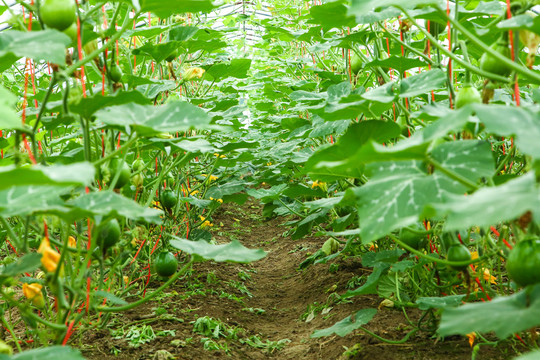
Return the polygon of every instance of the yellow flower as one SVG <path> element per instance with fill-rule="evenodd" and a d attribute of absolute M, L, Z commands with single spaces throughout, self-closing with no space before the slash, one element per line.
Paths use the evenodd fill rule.
<path fill-rule="evenodd" d="M 42 285 L 37 283 L 33 283 L 29 284 L 27 283 L 23 283 L 23 288 L 22 286 L 23 294 L 24 296 L 31 301 L 33 305 L 40 309 L 44 308 L 45 304 L 45 303 L 42 291 Z"/>
<path fill-rule="evenodd" d="M 190 194 L 191 195 L 193 196 L 197 194 L 198 192 L 199 194 L 199 190 L 193 190 L 195 191 L 191 191 Z"/>
<path fill-rule="evenodd" d="M 323 190 L 326 190 L 327 188 L 326 183 L 324 182 L 320 182 L 317 180 L 312 183 L 312 189 L 316 187 L 318 187 Z"/>
<path fill-rule="evenodd" d="M 218 177 L 213 175 L 210 175 L 209 177 L 210 181 L 214 181 L 214 180 L 218 179 Z M 206 178 L 207 177 L 209 176 L 206 174 L 201 174 L 201 176 Z"/>
<path fill-rule="evenodd" d="M 225 155 L 221 155 L 217 153 L 212 154 L 218 158 L 225 158 L 226 156 Z"/>
<path fill-rule="evenodd" d="M 489 269 L 484 269 L 483 276 L 485 281 L 486 281 L 492 284 L 497 284 L 496 279 L 495 277 L 491 275 Z"/>
<path fill-rule="evenodd" d="M 266 162 L 268 163 L 265 165 L 270 166 L 272 165 L 272 162 Z"/>
<path fill-rule="evenodd" d="M 199 217 L 201 221 L 205 221 L 206 218 L 201 215 L 199 215 Z"/>
<path fill-rule="evenodd" d="M 201 79 L 205 71 L 204 69 L 197 67 L 191 67 L 193 68 L 188 68 L 184 70 L 182 77 L 184 81 L 190 81 L 194 80 Z"/>
<path fill-rule="evenodd" d="M 476 338 L 476 336 L 475 332 L 471 332 L 473 333 L 466 334 L 467 339 L 468 338 L 471 349 L 472 348 L 474 344 L 474 342 Z"/>
<path fill-rule="evenodd" d="M 41 262 L 45 270 L 49 272 L 53 272 L 56 271 L 60 258 L 60 254 L 55 250 L 51 248 L 48 238 L 43 238 L 43 239 L 37 252 L 42 254 Z"/>
<path fill-rule="evenodd" d="M 213 227 L 213 224 L 209 221 L 207 220 L 203 222 L 200 227 L 203 228 L 209 227 Z"/>
<path fill-rule="evenodd" d="M 223 203 L 223 200 L 221 199 L 215 199 L 212 197 L 210 197 L 209 200 L 216 201 L 219 203 Z"/>
<path fill-rule="evenodd" d="M 77 243 L 76 239 L 72 236 L 69 236 L 68 241 L 68 246 L 72 248 L 76 248 L 77 247 Z"/>

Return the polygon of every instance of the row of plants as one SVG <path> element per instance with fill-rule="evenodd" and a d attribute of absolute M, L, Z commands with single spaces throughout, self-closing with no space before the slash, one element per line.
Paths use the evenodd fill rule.
<path fill-rule="evenodd" d="M 218 19 L 208 15 L 215 7 L 210 1 L 143 1 L 135 6 L 122 2 L 50 0 L 33 3 L 18 1 L 24 11 L 11 17 L 12 30 L 0 32 L 1 104 L 2 114 L 0 209 L 2 251 L 7 254 L 0 275 L 4 327 L 15 337 L 14 327 L 27 326 L 27 337 L 39 345 L 66 344 L 75 328 L 103 328 L 111 314 L 133 308 L 153 298 L 188 271 L 193 261 L 206 260 L 248 262 L 263 258 L 264 251 L 247 249 L 238 243 L 212 244 L 212 214 L 223 202 L 243 203 L 249 195 L 263 202 L 265 217 L 293 215 L 288 233 L 293 241 L 314 233 L 321 237 L 321 249 L 299 264 L 300 269 L 341 258 L 357 257 L 374 271 L 362 284 L 342 295 L 346 298 L 375 293 L 407 317 L 411 308 L 424 312 L 419 322 L 409 321 L 409 333 L 401 340 L 384 339 L 364 327 L 379 310 L 363 309 L 328 328 L 316 331 L 313 336 L 345 335 L 359 329 L 390 343 L 409 341 L 419 330 L 440 336 L 468 335 L 475 357 L 482 347 L 511 343 L 519 353 L 538 348 L 540 288 L 539 169 L 538 48 L 540 34 L 534 1 L 336 1 L 323 4 L 273 1 L 270 18 L 228 15 L 226 30 L 215 30 Z M 264 34 L 254 46 L 248 46 L 248 35 L 232 41 L 225 34 L 248 23 L 262 27 Z M 153 274 L 166 277 L 155 293 L 144 292 Z"/>

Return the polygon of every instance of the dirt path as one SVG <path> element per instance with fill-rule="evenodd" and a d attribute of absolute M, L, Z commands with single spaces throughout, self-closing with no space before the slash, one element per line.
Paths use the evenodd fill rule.
<path fill-rule="evenodd" d="M 341 298 L 338 294 L 344 294 L 351 278 L 369 275 L 369 269 L 363 269 L 359 259 L 340 260 L 332 264 L 319 264 L 298 272 L 298 266 L 308 254 L 315 252 L 325 240 L 321 238 L 306 238 L 296 241 L 282 235 L 288 229 L 280 226 L 284 219 L 261 220 L 261 205 L 251 201 L 241 207 L 229 204 L 223 207 L 214 217 L 213 235 L 217 242 L 228 242 L 232 239 L 238 239 L 247 247 L 263 249 L 269 253 L 266 258 L 253 264 L 197 263 L 189 280 L 179 281 L 160 298 L 142 307 L 116 317 L 110 324 L 111 329 L 124 328 L 124 334 L 115 333 L 116 340 L 108 330 L 82 332 L 72 345 L 82 349 L 88 359 L 173 359 L 214 359 L 218 358 L 241 359 L 341 359 L 470 359 L 471 350 L 465 338 L 448 339 L 435 345 L 435 341 L 426 334 L 418 334 L 405 344 L 391 345 L 379 341 L 361 331 L 356 331 L 343 338 L 336 336 L 320 338 L 309 338 L 314 330 L 325 328 L 363 308 L 377 308 L 381 299 L 374 295 L 354 297 L 352 301 Z M 384 338 L 399 340 L 408 332 L 407 322 L 401 312 L 393 309 L 382 309 L 366 327 Z M 509 359 L 498 350 L 483 348 L 478 359 Z M 137 331 L 143 332 L 150 326 L 156 337 L 137 346 L 132 339 L 137 339 Z M 205 334 L 201 323 L 210 324 Z M 156 280 L 150 285 L 157 288 L 160 283 Z M 413 312 L 409 315 L 413 320 L 418 315 Z M 214 330 L 217 322 L 220 329 Z"/>

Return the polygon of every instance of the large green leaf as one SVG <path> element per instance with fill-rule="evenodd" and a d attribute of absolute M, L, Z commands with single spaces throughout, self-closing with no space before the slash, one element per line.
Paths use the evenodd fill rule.
<path fill-rule="evenodd" d="M 88 217 L 102 216 L 103 217 L 123 217 L 134 220 L 142 220 L 157 224 L 161 223 L 160 215 L 164 213 L 160 210 L 143 207 L 134 201 L 111 191 L 102 191 L 85 194 L 67 203 L 74 208 L 70 213 L 71 216 L 77 219 Z"/>
<path fill-rule="evenodd" d="M 325 28 L 331 28 L 335 27 L 340 28 L 344 26 L 353 27 L 356 25 L 355 18 L 352 16 L 347 16 L 347 8 L 344 4 L 339 1 L 335 1 L 312 7 L 311 6 L 310 13 L 313 19 L 309 22 L 322 25 Z"/>
<path fill-rule="evenodd" d="M 319 166 L 320 162 L 331 163 L 338 163 L 343 161 L 354 155 L 359 149 L 371 139 L 380 142 L 399 136 L 400 132 L 399 126 L 392 122 L 388 122 L 373 120 L 352 124 L 347 131 L 334 145 L 320 149 L 311 156 L 305 166 L 305 171 L 310 174 L 312 178 L 327 181 L 344 177 L 360 177 L 363 173 L 361 164 L 354 166 L 348 163 L 332 166 Z"/>
<path fill-rule="evenodd" d="M 538 112 L 534 112 L 524 107 L 512 107 L 508 106 L 491 104 L 489 105 L 475 104 L 476 115 L 485 126 L 487 132 L 505 136 L 515 135 L 515 143 L 521 151 L 537 158 L 540 157 L 540 117 Z"/>
<path fill-rule="evenodd" d="M 525 354 L 518 357 L 513 358 L 513 360 L 536 360 L 540 359 L 540 351 L 538 350 L 537 350 Z"/>
<path fill-rule="evenodd" d="M 44 30 L 42 31 L 23 32 L 19 31 L 6 31 L 0 32 L 0 58 L 7 57 L 14 60 L 10 63 L 0 62 L 0 71 L 7 69 L 20 57 L 26 57 L 40 60 L 47 61 L 61 65 L 65 65 L 65 50 L 72 40 L 69 37 L 61 32 L 54 30 Z"/>
<path fill-rule="evenodd" d="M 0 118 L 0 130 L 10 129 L 13 130 L 28 130 L 28 127 L 23 126 L 22 122 L 20 118 L 14 110 L 14 106 L 16 102 L 16 97 L 10 92 L 2 86 L 0 86 L 0 112 L 2 115 Z"/>
<path fill-rule="evenodd" d="M 355 330 L 368 323 L 376 314 L 377 310 L 369 308 L 360 310 L 353 315 L 346 318 L 336 323 L 332 326 L 328 328 L 314 331 L 311 337 L 314 338 L 328 336 L 335 334 L 339 336 L 343 337 Z"/>
<path fill-rule="evenodd" d="M 444 336 L 455 335 L 464 335 L 473 332 L 487 333 L 493 331 L 498 337 L 503 339 L 508 337 L 515 333 L 529 329 L 540 325 L 540 284 L 510 296 L 503 296 L 495 298 L 489 302 L 466 304 L 457 308 L 449 308 L 444 310 L 441 319 L 438 331 L 440 335 Z"/>
<path fill-rule="evenodd" d="M 177 41 L 171 41 L 163 43 L 157 44 L 147 43 L 140 47 L 131 51 L 134 55 L 138 55 L 142 54 L 147 55 L 154 59 L 156 62 L 160 62 L 164 60 L 175 50 L 180 47 L 182 43 Z"/>
<path fill-rule="evenodd" d="M 79 350 L 72 348 L 68 346 L 52 346 L 25 351 L 6 358 L 12 360 L 56 360 L 60 359 L 69 360 L 85 360 L 85 358 L 80 354 Z"/>
<path fill-rule="evenodd" d="M 260 260 L 266 256 L 266 252 L 261 249 L 250 249 L 243 246 L 239 241 L 235 240 L 227 244 L 214 245 L 206 242 L 207 241 L 193 241 L 172 236 L 172 240 L 170 240 L 170 245 L 175 248 L 190 254 L 197 255 L 207 260 L 214 260 L 218 262 L 228 262 L 247 263 Z"/>
<path fill-rule="evenodd" d="M 150 100 L 138 91 L 119 91 L 113 96 L 104 96 L 99 93 L 91 97 L 81 99 L 80 103 L 70 106 L 70 110 L 88 119 L 97 111 L 103 108 L 118 105 L 127 104 L 131 102 L 143 105 L 150 104 Z"/>
<path fill-rule="evenodd" d="M 168 132 L 186 131 L 192 128 L 202 129 L 208 126 L 210 118 L 206 112 L 200 108 L 187 102 L 175 101 L 162 106 L 140 105 L 133 103 L 110 107 L 100 110 L 96 114 L 97 118 L 107 125 L 122 129 L 129 133 L 135 131 L 142 135 L 152 135 L 157 133 Z"/>
<path fill-rule="evenodd" d="M 483 177 L 491 177 L 495 171 L 495 162 L 491 153 L 491 145 L 486 141 L 466 140 L 464 141 L 456 141 L 444 143 L 434 148 L 431 154 L 432 158 L 438 161 L 444 168 L 473 181 L 473 182 Z"/>
<path fill-rule="evenodd" d="M 383 10 L 391 6 L 402 6 L 406 8 L 414 8 L 415 6 L 422 5 L 438 4 L 441 1 L 437 0 L 351 0 L 351 4 L 349 9 L 349 13 L 355 15 L 362 16 L 369 12 L 373 10 Z"/>
<path fill-rule="evenodd" d="M 95 174 L 95 167 L 91 164 L 87 162 L 81 162 L 67 165 L 58 165 L 46 166 L 38 165 L 27 167 L 20 167 L 10 166 L 0 167 L 0 190 L 14 186 L 31 185 L 88 185 L 93 181 Z"/>
<path fill-rule="evenodd" d="M 540 191 L 535 182 L 535 172 L 530 173 L 509 181 L 499 186 L 482 188 L 471 195 L 465 196 L 450 195 L 444 202 L 433 204 L 433 208 L 438 216 L 447 216 L 447 220 L 445 225 L 447 230 L 454 230 L 463 229 L 473 225 L 478 226 L 488 226 L 504 221 L 515 219 L 519 217 L 528 211 L 532 211 L 534 217 L 536 221 L 540 221 Z"/>
<path fill-rule="evenodd" d="M 186 13 L 209 12 L 215 8 L 211 0 L 170 0 L 166 1 L 160 0 L 141 0 L 140 3 L 142 12 L 152 12 L 162 18 L 166 18 L 174 14 Z"/>
<path fill-rule="evenodd" d="M 424 72 L 405 79 L 400 83 L 400 92 L 399 97 L 411 97 L 416 96 L 427 93 L 432 90 L 438 89 L 444 87 L 446 80 L 446 73 L 439 69 L 434 69 L 429 71 Z"/>
<path fill-rule="evenodd" d="M 249 70 L 251 66 L 251 59 L 233 59 L 230 64 L 223 63 L 219 63 L 212 65 L 207 68 L 206 74 L 212 78 L 217 81 L 223 79 L 230 77 L 237 78 L 246 78 Z"/>
<path fill-rule="evenodd" d="M 29 253 L 20 258 L 15 262 L 0 268 L 0 277 L 12 277 L 17 276 L 26 272 L 31 272 L 37 269 L 41 264 L 41 254 L 37 253 Z"/>
<path fill-rule="evenodd" d="M 55 213 L 59 215 L 67 211 L 63 202 L 61 196 L 69 192 L 71 188 L 58 186 L 24 186 L 14 186 L 0 191 L 0 215 L 5 217 L 27 215 L 46 212 L 51 213 Z"/>

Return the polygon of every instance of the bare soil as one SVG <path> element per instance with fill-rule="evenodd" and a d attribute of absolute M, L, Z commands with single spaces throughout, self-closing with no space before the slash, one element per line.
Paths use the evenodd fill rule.
<path fill-rule="evenodd" d="M 263 260 L 249 264 L 235 264 L 210 262 L 196 263 L 190 277 L 178 281 L 160 297 L 136 309 L 116 316 L 110 323 L 110 329 L 80 331 L 72 339 L 72 345 L 80 349 L 87 359 L 160 359 L 291 359 L 299 360 L 332 359 L 400 359 L 470 359 L 472 350 L 466 337 L 454 337 L 441 340 L 428 333 L 418 332 L 405 343 L 392 345 L 378 340 L 358 329 L 345 337 L 336 336 L 317 338 L 310 337 L 314 330 L 325 328 L 361 309 L 378 307 L 382 299 L 375 295 L 357 296 L 350 302 L 339 301 L 337 294 L 344 294 L 352 277 L 370 273 L 370 269 L 363 269 L 360 258 L 338 259 L 333 264 L 316 264 L 300 272 L 297 267 L 307 256 L 320 248 L 325 238 L 309 237 L 295 241 L 281 235 L 288 229 L 280 225 L 285 221 L 279 218 L 263 222 L 261 205 L 249 200 L 245 205 L 226 204 L 213 217 L 214 227 L 212 231 L 215 241 L 225 243 L 236 237 L 248 248 L 263 248 L 269 254 Z M 402 311 L 390 308 L 381 308 L 365 328 L 387 339 L 400 340 L 410 329 Z M 151 326 L 154 332 L 169 331 L 140 346 L 132 346 L 126 338 L 113 338 L 112 331 L 122 327 L 126 329 L 143 325 Z M 227 328 L 234 329 L 236 336 L 214 338 L 194 333 L 194 321 L 205 316 L 218 320 Z M 509 347 L 481 347 L 476 359 L 511 359 L 515 354 Z M 414 311 L 406 313 L 414 322 L 421 313 Z M 218 350 L 204 349 L 205 340 L 208 345 L 217 344 Z M 149 288 L 156 288 L 162 283 L 156 279 L 150 283 Z M 315 317 L 309 316 L 313 308 Z"/>

